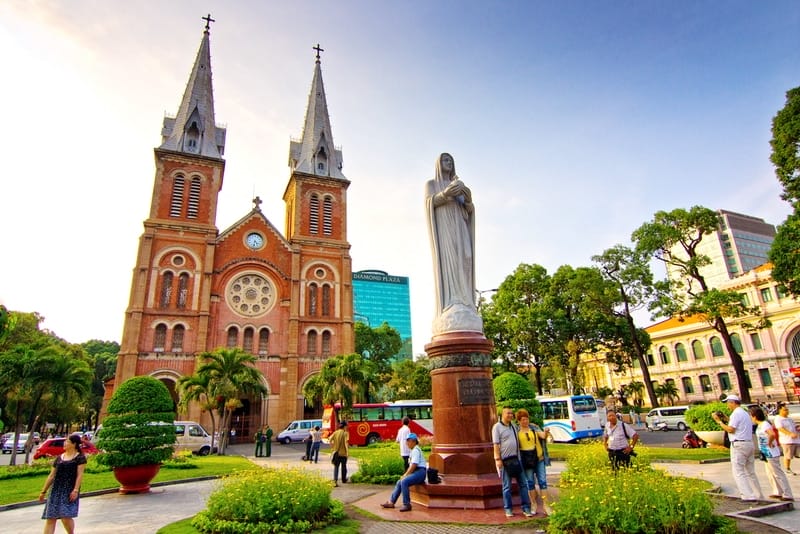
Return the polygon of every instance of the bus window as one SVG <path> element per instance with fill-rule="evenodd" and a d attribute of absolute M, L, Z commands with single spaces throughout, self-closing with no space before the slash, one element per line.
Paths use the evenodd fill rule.
<path fill-rule="evenodd" d="M 573 408 L 576 413 L 587 412 L 591 412 L 595 411 L 597 407 L 595 402 L 593 398 L 589 397 L 578 397 L 572 399 Z"/>
<path fill-rule="evenodd" d="M 402 419 L 400 407 L 388 407 L 384 409 L 385 419 L 394 421 Z"/>

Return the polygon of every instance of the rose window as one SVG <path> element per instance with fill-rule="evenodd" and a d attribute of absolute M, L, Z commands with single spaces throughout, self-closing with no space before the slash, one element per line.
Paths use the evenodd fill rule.
<path fill-rule="evenodd" d="M 227 292 L 227 301 L 231 308 L 241 315 L 246 316 L 258 316 L 264 314 L 271 308 L 274 303 L 274 293 L 271 282 L 260 275 L 252 274 L 246 274 L 238 277 L 232 281 Z"/>

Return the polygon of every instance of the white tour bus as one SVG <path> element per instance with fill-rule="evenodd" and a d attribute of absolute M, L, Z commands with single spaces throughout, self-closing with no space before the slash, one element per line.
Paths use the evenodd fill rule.
<path fill-rule="evenodd" d="M 597 403 L 594 397 L 590 395 L 573 395 L 558 397 L 543 397 L 538 399 L 543 409 L 544 419 L 544 427 L 550 430 L 552 441 L 557 442 L 575 442 L 580 439 L 601 437 L 603 431 L 602 426 L 604 422 L 600 420 Z"/>

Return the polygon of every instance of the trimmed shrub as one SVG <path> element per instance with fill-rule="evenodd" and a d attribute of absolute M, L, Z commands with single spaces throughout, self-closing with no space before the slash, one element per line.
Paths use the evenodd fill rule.
<path fill-rule="evenodd" d="M 172 457 L 176 436 L 173 422 L 175 417 L 173 400 L 166 386 L 158 380 L 149 376 L 138 376 L 125 381 L 114 393 L 108 405 L 108 414 L 103 421 L 103 428 L 98 439 L 98 448 L 105 451 L 98 456 L 98 462 L 111 467 L 121 467 L 162 463 Z"/>
<path fill-rule="evenodd" d="M 708 404 L 691 406 L 685 413 L 684 419 L 689 427 L 695 431 L 717 431 L 722 430 L 720 426 L 712 417 L 712 412 L 719 411 L 729 417 L 731 412 L 726 403 L 718 402 Z"/>
<path fill-rule="evenodd" d="M 202 533 L 212 534 L 261 534 L 310 532 L 341 521 L 345 517 L 344 508 L 341 502 L 330 499 L 331 483 L 315 473 L 298 468 L 288 469 L 266 469 L 238 473 L 224 479 L 221 487 L 209 496 L 206 509 L 195 516 L 191 525 Z"/>

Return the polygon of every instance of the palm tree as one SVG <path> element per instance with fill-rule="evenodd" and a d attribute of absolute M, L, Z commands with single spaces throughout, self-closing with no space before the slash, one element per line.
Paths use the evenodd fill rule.
<path fill-rule="evenodd" d="M 634 405 L 638 407 L 642 407 L 643 393 L 646 386 L 641 382 L 633 381 L 625 387 L 626 393 L 634 399 Z"/>
<path fill-rule="evenodd" d="M 341 403 L 342 407 L 341 413 L 346 417 L 351 412 L 353 403 L 366 399 L 369 385 L 375 384 L 377 376 L 372 363 L 363 359 L 361 355 L 352 352 L 352 354 L 336 356 L 326 360 L 321 369 L 319 374 L 309 380 L 304 388 L 304 393 L 309 402 L 321 401 L 325 404 Z"/>
<path fill-rule="evenodd" d="M 208 412 L 211 419 L 211 431 L 212 438 L 211 449 L 214 450 L 216 434 L 216 422 L 215 411 L 218 406 L 215 398 L 212 392 L 211 376 L 207 374 L 200 375 L 196 373 L 192 375 L 184 375 L 178 379 L 178 385 L 181 392 L 181 396 L 178 407 L 185 411 L 191 402 L 197 402 L 202 410 Z"/>
<path fill-rule="evenodd" d="M 262 373 L 254 367 L 256 357 L 238 348 L 232 349 L 221 348 L 211 352 L 202 353 L 199 357 L 199 365 L 194 373 L 199 376 L 207 375 L 209 391 L 216 402 L 217 408 L 222 413 L 220 429 L 221 435 L 219 450 L 220 455 L 224 454 L 227 445 L 231 419 L 234 410 L 241 405 L 239 398 L 243 395 L 267 394 L 267 388 L 262 384 L 263 377 Z"/>
<path fill-rule="evenodd" d="M 656 392 L 662 403 L 668 405 L 672 406 L 674 404 L 673 399 L 675 398 L 679 398 L 679 393 L 674 383 L 675 382 L 665 381 L 664 383 L 656 386 Z"/>

